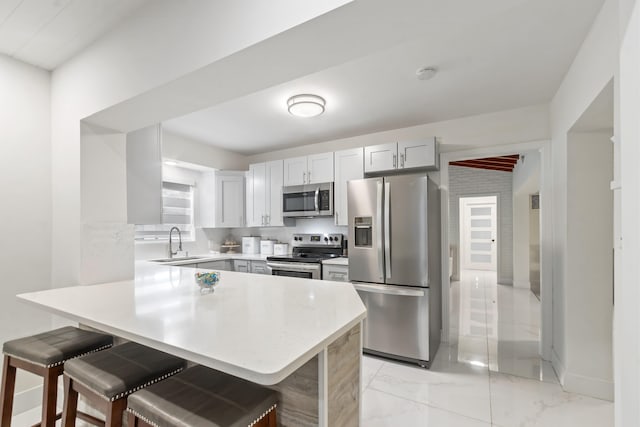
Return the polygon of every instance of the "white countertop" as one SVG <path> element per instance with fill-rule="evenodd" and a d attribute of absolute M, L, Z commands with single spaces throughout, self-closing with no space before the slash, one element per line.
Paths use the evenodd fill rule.
<path fill-rule="evenodd" d="M 254 254 L 232 253 L 207 253 L 203 254 L 189 255 L 198 259 L 182 259 L 178 257 L 171 261 L 159 263 L 157 264 L 166 265 L 173 265 L 173 266 L 194 264 L 208 262 L 226 260 L 236 260 L 265 261 L 268 255 Z"/>
<path fill-rule="evenodd" d="M 333 265 L 348 266 L 348 258 L 346 257 L 338 257 L 340 258 L 335 258 L 327 260 L 323 260 L 323 265 Z"/>
<path fill-rule="evenodd" d="M 134 280 L 87 286 L 77 286 L 17 295 L 19 299 L 83 324 L 178 356 L 191 361 L 264 385 L 277 384 L 331 343 L 365 318 L 366 310 L 353 286 L 348 283 L 231 272 L 221 272 L 221 281 L 213 294 L 201 294 L 194 280 L 194 272 L 198 270 L 140 262 L 136 266 L 136 276 Z"/>

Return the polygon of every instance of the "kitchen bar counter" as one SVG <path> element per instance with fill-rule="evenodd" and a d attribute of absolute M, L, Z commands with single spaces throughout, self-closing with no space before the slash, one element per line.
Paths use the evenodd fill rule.
<path fill-rule="evenodd" d="M 167 352 L 191 361 L 279 390 L 282 394 L 279 412 L 284 411 L 282 425 L 357 425 L 353 421 L 333 422 L 342 419 L 353 420 L 353 414 L 345 415 L 344 405 L 339 402 L 347 396 L 356 396 L 355 405 L 359 405 L 359 376 L 361 341 L 360 325 L 367 312 L 353 286 L 343 283 L 222 271 L 221 280 L 214 293 L 201 294 L 194 278 L 195 270 L 137 262 L 135 280 L 87 286 L 78 286 L 17 295 L 20 300 L 96 329 Z M 302 394 L 318 403 L 310 413 L 308 402 L 303 405 L 298 402 Z M 309 390 L 294 389 L 302 384 L 312 385 Z M 349 366 L 349 376 L 342 370 Z"/>
<path fill-rule="evenodd" d="M 196 254 L 192 256 L 184 257 L 177 257 L 171 260 L 172 261 L 159 262 L 158 265 L 168 265 L 175 266 L 186 265 L 216 261 L 233 260 L 264 261 L 266 261 L 268 255 L 235 253 L 208 253 L 204 254 Z M 138 261 L 138 264 L 145 262 L 143 261 Z M 153 260 L 149 261 L 153 263 Z"/>

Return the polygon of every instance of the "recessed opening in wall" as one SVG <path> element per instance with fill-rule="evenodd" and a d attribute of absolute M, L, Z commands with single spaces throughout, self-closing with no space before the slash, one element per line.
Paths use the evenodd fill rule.
<path fill-rule="evenodd" d="M 460 208 L 460 260 L 461 270 L 474 270 L 497 271 L 497 196 L 488 196 L 484 197 L 460 197 Z"/>

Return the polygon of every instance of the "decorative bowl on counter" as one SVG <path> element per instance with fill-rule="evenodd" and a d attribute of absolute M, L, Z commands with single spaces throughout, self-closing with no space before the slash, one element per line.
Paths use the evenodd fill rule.
<path fill-rule="evenodd" d="M 220 279 L 220 272 L 216 271 L 211 272 L 203 273 L 195 273 L 195 279 L 199 286 L 202 293 L 213 292 L 215 287 L 218 283 Z"/>

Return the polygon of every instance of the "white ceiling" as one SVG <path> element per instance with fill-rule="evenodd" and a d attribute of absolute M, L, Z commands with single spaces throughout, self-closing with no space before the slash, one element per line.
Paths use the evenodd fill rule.
<path fill-rule="evenodd" d="M 426 123 L 549 102 L 556 91 L 603 2 L 599 0 L 519 0 L 485 14 L 452 12 L 450 8 L 436 8 L 424 21 L 431 28 L 418 38 L 405 39 L 395 46 L 281 85 L 247 95 L 164 123 L 165 128 L 175 133 L 244 154 L 254 154 L 277 149 Z M 315 93 L 327 99 L 326 113 L 316 118 L 304 119 L 291 116 L 286 109 L 286 98 L 297 93 Z M 415 79 L 415 69 L 431 64 L 439 68 L 437 76 L 428 82 Z M 472 10 L 476 0 L 459 1 L 457 10 Z M 270 67 L 269 59 L 265 58 L 263 66 Z M 391 9 L 395 2 L 388 2 Z"/>
<path fill-rule="evenodd" d="M 53 69 L 89 45 L 132 13 L 150 0 L 0 0 L 0 52 L 20 60 L 49 70 Z"/>

